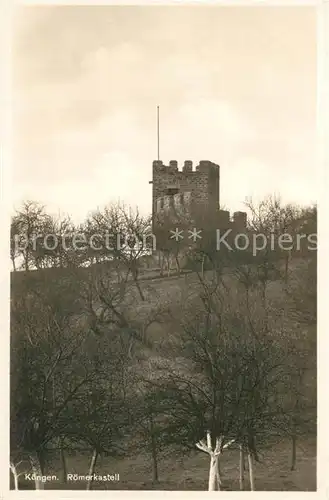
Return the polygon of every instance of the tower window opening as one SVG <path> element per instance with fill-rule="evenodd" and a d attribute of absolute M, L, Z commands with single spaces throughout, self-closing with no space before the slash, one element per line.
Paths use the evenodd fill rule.
<path fill-rule="evenodd" d="M 167 188 L 166 191 L 166 195 L 174 195 L 178 193 L 179 193 L 179 188 Z"/>

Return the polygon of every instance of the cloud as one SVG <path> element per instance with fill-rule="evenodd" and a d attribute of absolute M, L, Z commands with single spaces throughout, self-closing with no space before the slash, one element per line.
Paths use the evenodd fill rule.
<path fill-rule="evenodd" d="M 209 159 L 221 165 L 221 196 L 227 205 L 237 206 L 251 192 L 257 195 L 276 189 L 298 199 L 307 199 L 307 185 L 312 186 L 315 135 L 316 83 L 315 17 L 312 9 L 262 8 L 127 7 L 85 7 L 27 8 L 18 22 L 15 46 L 15 164 L 14 175 L 15 199 L 27 197 L 43 200 L 50 205 L 68 207 L 81 216 L 95 205 L 120 198 L 149 210 L 151 202 L 150 178 L 152 161 L 156 156 L 156 106 L 160 105 L 160 153 L 164 162 L 174 158 L 179 161 Z"/>

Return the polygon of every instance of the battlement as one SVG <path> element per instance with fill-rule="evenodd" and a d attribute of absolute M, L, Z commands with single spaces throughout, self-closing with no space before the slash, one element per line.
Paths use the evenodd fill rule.
<path fill-rule="evenodd" d="M 195 166 L 195 170 L 193 167 L 193 162 L 190 160 L 185 160 L 183 165 L 181 169 L 179 169 L 177 160 L 173 160 L 169 161 L 169 165 L 164 165 L 162 161 L 156 159 L 153 163 L 153 172 L 156 172 L 160 174 L 173 173 L 193 174 L 202 173 L 207 173 L 211 172 L 219 174 L 219 165 L 207 160 L 201 160 L 198 165 Z"/>
<path fill-rule="evenodd" d="M 233 217 L 233 223 L 236 229 L 242 229 L 246 228 L 247 224 L 247 213 L 239 211 L 238 212 L 234 212 Z"/>
<path fill-rule="evenodd" d="M 193 169 L 193 164 L 191 160 L 185 160 L 180 170 L 176 160 L 171 160 L 167 166 L 160 160 L 153 161 L 153 174 L 151 183 L 153 184 L 152 194 L 153 204 L 153 215 L 170 211 L 176 215 L 180 215 L 189 213 L 192 220 L 197 210 L 206 210 L 209 214 L 218 212 L 219 206 L 219 188 L 220 166 L 210 161 L 202 160 Z"/>
<path fill-rule="evenodd" d="M 220 228 L 225 228 L 230 226 L 230 212 L 225 210 L 219 210 L 218 217 L 218 223 Z"/>
<path fill-rule="evenodd" d="M 158 216 L 162 217 L 167 214 L 168 215 L 183 216 L 188 213 L 192 216 L 198 217 L 198 214 L 192 211 L 197 207 L 193 204 L 192 193 L 190 192 L 186 192 L 184 193 L 180 193 L 159 197 L 156 201 L 156 212 Z M 234 212 L 232 216 L 229 211 L 223 210 L 218 210 L 217 212 L 210 214 L 209 224 L 211 224 L 218 229 L 232 229 L 236 231 L 244 231 L 247 227 L 247 212 Z"/>
<path fill-rule="evenodd" d="M 247 213 L 242 211 L 234 212 L 232 217 L 230 216 L 230 212 L 225 210 L 219 210 L 217 219 L 219 228 L 232 228 L 236 230 L 244 231 L 247 227 Z"/>

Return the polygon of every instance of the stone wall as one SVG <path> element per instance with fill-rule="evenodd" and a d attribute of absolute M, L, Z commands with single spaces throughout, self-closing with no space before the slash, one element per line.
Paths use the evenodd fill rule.
<path fill-rule="evenodd" d="M 170 204 L 178 203 L 178 197 L 173 200 L 167 197 L 182 193 L 190 193 L 190 197 L 195 205 L 201 205 L 212 211 L 218 210 L 219 206 L 219 166 L 209 161 L 201 161 L 193 170 L 193 165 L 191 161 L 185 161 L 182 170 L 179 170 L 177 161 L 171 160 L 168 166 L 164 165 L 161 161 L 153 161 L 153 175 L 152 179 L 153 189 L 153 216 L 157 211 L 158 204 L 157 200 L 162 199 L 159 206 L 163 203 Z"/>
<path fill-rule="evenodd" d="M 153 186 L 153 228 L 156 233 L 156 228 L 162 225 L 166 217 L 176 223 L 178 222 L 195 224 L 199 227 L 233 228 L 242 232 L 247 227 L 247 214 L 243 212 L 235 212 L 231 218 L 229 211 L 219 210 L 220 194 L 220 166 L 210 161 L 201 161 L 194 169 L 192 161 L 186 160 L 180 171 L 177 161 L 171 160 L 168 165 L 164 165 L 162 161 L 154 161 L 152 182 Z"/>
<path fill-rule="evenodd" d="M 184 214 L 187 212 L 191 213 L 192 209 L 192 192 L 181 192 L 174 195 L 168 195 L 160 197 L 156 200 L 156 212 L 159 216 L 162 212 L 164 214 L 168 214 L 171 212 L 174 214 Z"/>

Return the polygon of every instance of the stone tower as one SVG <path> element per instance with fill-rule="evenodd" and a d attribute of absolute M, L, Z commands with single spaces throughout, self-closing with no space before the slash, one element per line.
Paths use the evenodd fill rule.
<path fill-rule="evenodd" d="M 176 213 L 183 209 L 189 212 L 192 218 L 194 212 L 200 210 L 215 214 L 219 211 L 219 193 L 220 171 L 219 165 L 211 162 L 203 160 L 193 169 L 192 161 L 185 161 L 181 171 L 178 168 L 178 162 L 173 160 L 169 162 L 168 166 L 164 165 L 162 161 L 158 160 L 153 162 L 153 174 L 151 183 L 153 184 L 152 197 L 152 209 L 153 221 L 163 213 L 168 213 L 172 208 Z"/>

